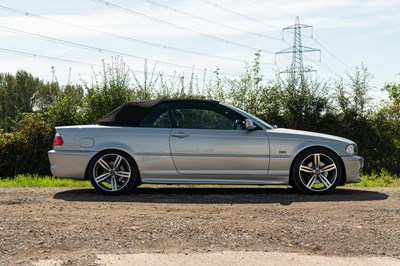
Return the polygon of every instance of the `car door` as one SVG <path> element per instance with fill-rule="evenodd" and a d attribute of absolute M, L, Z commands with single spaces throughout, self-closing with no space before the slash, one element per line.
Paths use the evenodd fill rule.
<path fill-rule="evenodd" d="M 177 171 L 181 174 L 188 175 L 200 175 L 210 177 L 236 179 L 241 179 L 244 175 L 248 178 L 255 177 L 266 177 L 269 165 L 269 144 L 266 132 L 260 128 L 255 130 L 249 130 L 245 129 L 243 116 L 228 108 L 217 103 L 178 103 L 171 106 L 172 114 L 173 128 L 170 134 L 170 146 L 172 158 Z"/>

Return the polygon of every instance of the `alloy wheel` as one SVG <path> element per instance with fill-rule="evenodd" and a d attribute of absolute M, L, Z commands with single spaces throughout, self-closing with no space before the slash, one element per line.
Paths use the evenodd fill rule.
<path fill-rule="evenodd" d="M 123 189 L 127 185 L 131 178 L 131 167 L 127 159 L 120 155 L 111 153 L 113 154 L 106 154 L 99 158 L 96 162 L 93 167 L 93 174 L 92 179 L 98 187 L 107 192 L 117 192 Z"/>
<path fill-rule="evenodd" d="M 338 175 L 338 169 L 337 165 L 333 159 L 327 155 L 322 153 L 314 153 L 307 156 L 300 164 L 298 175 L 301 182 L 308 190 L 316 192 L 320 192 L 325 191 L 329 189 L 336 184 L 336 182 Z"/>

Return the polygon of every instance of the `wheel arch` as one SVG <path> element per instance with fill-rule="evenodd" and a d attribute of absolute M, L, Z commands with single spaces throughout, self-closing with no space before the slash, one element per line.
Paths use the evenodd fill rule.
<path fill-rule="evenodd" d="M 104 152 L 109 152 L 118 151 L 123 153 L 127 156 L 132 159 L 137 169 L 138 177 L 139 182 L 141 182 L 141 176 L 139 167 L 137 163 L 137 160 L 128 152 L 123 149 L 117 148 L 108 148 L 101 150 L 94 154 L 88 163 L 85 170 L 85 174 L 84 178 L 85 180 L 89 180 L 89 167 L 98 154 Z"/>
<path fill-rule="evenodd" d="M 296 161 L 299 156 L 303 153 L 309 150 L 317 148 L 323 149 L 328 151 L 335 155 L 341 165 L 342 173 L 341 179 L 339 185 L 344 185 L 346 182 L 347 177 L 346 176 L 346 171 L 344 163 L 340 155 L 333 149 L 329 147 L 321 145 L 313 145 L 304 148 L 299 151 L 293 159 L 290 166 L 289 177 L 289 185 L 294 186 L 293 173 L 293 168 Z"/>

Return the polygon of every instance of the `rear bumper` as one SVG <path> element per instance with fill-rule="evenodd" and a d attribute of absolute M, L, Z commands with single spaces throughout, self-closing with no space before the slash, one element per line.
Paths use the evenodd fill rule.
<path fill-rule="evenodd" d="M 346 183 L 356 183 L 361 181 L 361 176 L 360 176 L 362 168 L 364 165 L 364 158 L 363 158 L 359 156 L 343 156 L 342 159 L 343 160 L 346 171 Z"/>
<path fill-rule="evenodd" d="M 51 171 L 54 176 L 66 178 L 81 179 L 85 179 L 85 173 L 87 165 L 95 154 L 95 152 L 70 151 L 64 151 L 52 150 L 48 152 L 51 167 Z"/>

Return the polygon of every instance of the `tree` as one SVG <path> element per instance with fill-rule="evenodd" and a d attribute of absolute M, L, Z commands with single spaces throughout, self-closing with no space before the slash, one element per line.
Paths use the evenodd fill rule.
<path fill-rule="evenodd" d="M 369 71 L 368 73 L 368 68 L 361 64 L 361 68 L 357 67 L 356 66 L 354 76 L 347 72 L 347 77 L 350 79 L 348 84 L 350 91 L 351 105 L 351 109 L 355 116 L 358 117 L 366 115 L 369 110 L 367 107 L 371 99 L 368 95 L 368 93 L 371 89 L 370 83 L 373 76 Z"/>
<path fill-rule="evenodd" d="M 34 93 L 33 98 L 34 104 L 33 102 L 34 108 L 35 110 L 46 111 L 48 111 L 54 103 L 61 95 L 62 91 L 58 83 L 59 82 L 51 82 L 43 83 L 42 81 L 42 83 L 38 88 L 36 92 Z"/>
<path fill-rule="evenodd" d="M 285 126 L 298 129 L 315 131 L 319 132 L 323 132 L 326 130 L 323 123 L 322 123 L 324 115 L 328 113 L 331 108 L 327 97 L 325 96 L 329 88 L 327 82 L 322 82 L 308 78 L 304 78 L 301 83 L 289 78 L 285 80 L 278 79 L 278 85 L 282 92 L 281 102 L 282 106 L 283 119 L 285 123 Z"/>
<path fill-rule="evenodd" d="M 100 74 L 95 76 L 95 83 L 90 87 L 86 85 L 87 93 L 85 97 L 85 102 L 84 106 L 85 118 L 88 123 L 92 123 L 117 107 L 134 98 L 132 89 L 130 89 L 130 77 L 128 68 L 121 58 L 112 58 L 111 64 L 106 64 L 103 60 L 103 70 Z M 100 81 L 96 78 L 100 76 Z"/>
<path fill-rule="evenodd" d="M 2 128 L 6 129 L 6 131 L 10 131 L 14 124 L 14 122 L 21 113 L 29 113 L 48 106 L 51 100 L 45 102 L 44 98 L 51 97 L 52 92 L 44 93 L 46 85 L 42 81 L 23 70 L 18 70 L 15 75 L 7 73 L 0 74 L 0 124 Z"/>
<path fill-rule="evenodd" d="M 155 64 L 151 72 L 149 72 L 147 60 L 145 60 L 144 67 L 143 76 L 143 80 L 139 79 L 137 75 L 133 72 L 132 71 L 135 83 L 135 88 L 133 91 L 133 95 L 134 100 L 147 100 L 151 99 L 155 92 L 155 87 L 160 76 L 160 75 L 156 73 L 155 68 L 156 70 L 156 66 Z"/>
<path fill-rule="evenodd" d="M 379 111 L 374 114 L 373 119 L 374 126 L 378 134 L 380 149 L 378 152 L 379 156 L 374 157 L 373 168 L 379 168 L 388 170 L 391 174 L 400 174 L 400 83 L 387 83 L 384 88 L 389 94 L 389 100 L 383 102 Z"/>
<path fill-rule="evenodd" d="M 57 97 L 54 97 L 53 103 L 49 108 L 49 112 L 51 116 L 54 121 L 54 125 L 57 126 L 81 124 L 85 123 L 83 109 L 82 109 L 84 98 L 84 88 L 79 85 L 67 85 L 61 89 Z"/>
<path fill-rule="evenodd" d="M 240 108 L 252 114 L 257 115 L 263 112 L 263 108 L 261 99 L 264 91 L 264 85 L 262 84 L 263 78 L 260 67 L 260 59 L 261 55 L 259 51 L 255 53 L 255 57 L 252 65 L 246 65 L 244 74 L 242 75 L 240 79 L 227 80 L 227 84 L 229 88 L 227 99 L 231 104 Z M 219 84 L 218 87 L 222 87 Z"/>

